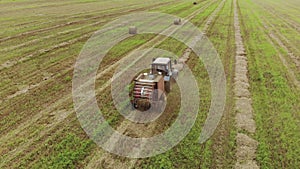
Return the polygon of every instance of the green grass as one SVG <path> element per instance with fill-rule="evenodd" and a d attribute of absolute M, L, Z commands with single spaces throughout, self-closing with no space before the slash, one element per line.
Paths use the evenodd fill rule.
<path fill-rule="evenodd" d="M 51 83 L 52 87 L 35 96 L 30 98 L 30 100 L 27 100 L 27 103 L 25 107 L 21 107 L 21 109 L 17 109 L 17 113 L 19 118 L 15 118 L 14 120 L 6 121 L 0 121 L 1 123 L 5 122 L 5 125 L 3 124 L 1 129 L 6 129 L 6 127 L 15 124 L 15 122 L 19 122 L 24 117 L 33 112 L 35 107 L 33 104 L 40 103 L 36 100 L 40 100 L 44 98 L 50 98 L 56 93 L 62 92 L 67 94 L 64 89 L 71 85 L 71 81 L 65 82 L 65 76 L 70 76 L 69 74 L 71 70 L 67 72 L 59 70 L 62 73 L 54 72 L 57 77 L 56 82 Z M 113 48 L 112 51 L 108 53 L 108 59 L 104 59 L 103 62 L 105 65 L 109 65 L 119 59 L 123 57 L 126 53 L 146 42 L 150 38 L 154 35 L 139 35 L 132 38 L 122 42 L 118 45 Z M 81 48 L 82 44 L 77 44 L 72 47 L 74 54 L 69 56 L 64 53 L 64 55 L 57 55 L 57 53 L 53 56 L 57 58 L 61 58 L 57 61 L 64 62 L 61 59 L 66 59 L 68 57 L 72 57 L 76 56 L 76 53 L 79 53 Z M 102 82 L 96 84 L 100 86 L 102 85 L 108 80 L 108 76 L 99 80 Z M 24 96 L 21 95 L 13 99 L 15 101 L 20 101 L 24 99 Z M 12 118 L 16 116 L 16 113 L 10 113 L 7 118 Z M 42 63 L 42 67 L 47 66 L 46 62 Z M 30 61 L 25 65 L 33 65 Z M 24 73 L 23 71 L 25 77 L 27 73 L 25 69 Z M 42 109 L 40 108 L 34 111 L 39 111 Z M 2 111 L 5 112 L 5 110 Z M 5 103 L 8 104 L 10 103 Z"/>
<path fill-rule="evenodd" d="M 249 76 L 251 83 L 251 90 L 253 97 L 253 105 L 257 127 L 256 139 L 260 142 L 257 154 L 257 160 L 262 168 L 293 168 L 300 165 L 299 160 L 300 149 L 299 135 L 300 108 L 299 103 L 300 94 L 287 79 L 287 73 L 272 45 L 268 42 L 266 34 L 263 30 L 259 16 L 263 14 L 262 10 L 255 9 L 251 0 L 239 1 L 242 8 L 241 14 L 243 34 L 249 57 Z M 197 79 L 200 89 L 201 100 L 197 119 L 195 125 L 185 139 L 172 149 L 157 156 L 140 160 L 138 168 L 230 168 L 235 164 L 234 154 L 236 130 L 234 126 L 234 118 L 235 113 L 232 108 L 231 86 L 232 72 L 234 68 L 234 45 L 232 21 L 232 0 L 228 0 L 223 10 L 218 15 L 217 21 L 213 22 L 208 32 L 210 39 L 219 53 L 225 68 L 228 83 L 227 94 L 227 113 L 222 120 L 214 136 L 204 144 L 199 145 L 198 139 L 210 105 L 210 85 L 207 73 L 202 62 L 193 54 L 188 63 Z M 42 79 L 41 71 L 50 72 L 55 74 L 55 79 L 32 91 L 25 95 L 21 95 L 2 104 L 0 115 L 7 114 L 0 122 L 1 126 L 1 133 L 6 133 L 16 128 L 20 124 L 71 92 L 71 84 L 72 70 L 66 70 L 71 67 L 83 44 L 84 40 L 67 47 L 39 55 L 26 62 L 14 67 L 17 72 L 6 70 L 2 71 L 3 77 L 0 86 L 6 92 L 1 92 L 1 96 L 7 96 L 18 89 L 10 84 L 20 83 L 25 84 L 38 82 Z M 33 139 L 32 144 L 10 161 L 6 163 L 6 167 L 17 168 L 82 168 L 87 160 L 88 156 L 93 156 L 96 145 L 88 138 L 78 122 L 74 113 L 44 135 L 40 135 L 51 117 L 44 117 L 40 119 L 33 125 L 20 133 L 17 138 L 1 144 L 6 149 L 10 151 L 25 144 L 27 140 Z M 95 31 L 99 27 L 91 27 L 55 38 L 5 54 L 1 60 L 20 57 L 28 53 L 71 39 L 78 37 L 85 33 Z M 151 39 L 154 35 L 139 35 L 122 42 L 108 53 L 109 58 L 103 61 L 103 65 L 110 65 L 124 56 L 130 51 Z M 112 126 L 117 126 L 123 121 L 123 117 L 116 111 L 109 96 L 111 90 L 107 90 L 97 94 L 104 115 Z M 160 11 L 184 17 L 208 3 L 210 1 L 201 1 L 196 7 L 190 2 L 178 3 L 158 8 Z M 186 47 L 174 39 L 169 38 L 157 47 L 174 53 L 180 56 Z M 0 47 L 7 47 L 18 42 L 24 42 L 64 30 L 78 27 L 80 25 L 74 25 L 53 30 L 19 40 L 11 40 Z M 192 22 L 202 28 L 201 24 L 213 11 L 217 7 L 217 3 L 215 3 L 194 18 Z M 27 27 L 20 30 L 9 29 L 4 35 L 10 35 L 44 27 L 45 25 Z M 96 87 L 101 87 L 112 75 L 113 71 L 106 74 L 96 82 Z M 57 107 L 57 110 L 66 109 L 72 109 L 72 99 Z M 283 26 L 280 30 L 292 37 L 292 33 L 288 32 L 289 28 Z M 89 0 L 80 0 L 80 2 L 94 3 Z M 86 16 L 79 14 L 79 20 Z M 64 20 L 60 20 L 51 24 L 60 23 Z M 19 103 L 12 107 L 11 103 Z M 92 20 L 83 24 L 93 22 Z M 40 70 L 37 74 L 35 70 Z"/>
<path fill-rule="evenodd" d="M 299 6 L 296 5 L 292 5 L 290 2 L 284 1 L 284 3 L 280 0 L 281 1 L 275 0 L 276 1 L 271 0 L 267 0 L 266 3 L 268 6 L 275 10 L 275 12 L 282 14 L 286 18 L 291 19 L 299 23 L 300 21 L 299 17 L 296 15 L 299 14 Z M 296 2 L 295 0 L 294 2 Z M 297 4 L 299 5 L 299 3 Z"/>
<path fill-rule="evenodd" d="M 80 138 L 73 134 L 67 134 L 63 140 L 55 144 L 52 149 L 55 150 L 49 154 L 48 153 L 46 157 L 41 158 L 38 162 L 33 165 L 32 168 L 37 168 L 35 169 L 42 168 L 62 168 L 60 169 L 67 168 L 76 168 L 78 161 L 83 160 L 90 150 L 91 148 L 92 141 L 88 140 L 84 140 Z"/>
<path fill-rule="evenodd" d="M 212 147 L 214 143 L 211 139 L 204 144 L 200 146 L 197 142 L 201 128 L 203 124 L 203 121 L 206 117 L 204 112 L 208 110 L 208 106 L 210 101 L 209 90 L 209 82 L 203 79 L 208 79 L 204 68 L 201 62 L 197 61 L 192 57 L 191 61 L 188 62 L 193 65 L 193 72 L 199 81 L 199 86 L 203 86 L 200 90 L 201 92 L 206 91 L 208 92 L 202 93 L 202 98 L 206 98 L 200 102 L 202 102 L 199 115 L 195 124 L 196 124 L 186 138 L 178 145 L 174 147 L 174 148 L 163 154 L 144 160 L 143 164 L 141 168 L 210 168 L 215 165 L 214 163 L 216 162 L 214 156 L 220 158 L 220 154 L 215 154 Z M 221 11 L 220 25 L 216 25 L 210 33 L 211 40 L 219 52 L 224 63 L 226 63 L 228 59 L 227 57 L 235 51 L 231 49 L 234 45 L 233 40 L 226 42 L 227 43 L 222 42 L 222 39 L 229 38 L 225 36 L 232 36 L 232 27 L 228 27 L 228 22 L 231 22 L 232 18 L 226 17 L 230 11 L 231 5 L 231 0 L 225 4 L 225 9 Z M 234 147 L 235 135 L 236 132 L 234 128 L 230 132 L 230 134 L 227 139 L 230 141 L 227 142 L 228 148 L 224 151 L 228 150 L 233 151 Z M 227 162 L 222 161 L 224 166 L 228 167 L 233 164 L 234 157 L 234 153 L 227 152 L 228 154 L 226 158 Z M 216 7 L 216 5 L 212 5 L 208 10 L 197 16 L 202 19 L 210 14 Z M 177 51 L 181 51 L 182 47 L 173 44 L 177 50 Z M 229 63 L 229 69 L 232 69 L 232 65 Z M 166 50 L 171 50 L 169 46 Z M 165 42 L 161 45 L 164 47 Z M 231 35 L 227 33 L 231 31 Z M 198 19 L 192 19 L 196 21 Z M 213 137 L 219 137 L 218 135 Z"/>
<path fill-rule="evenodd" d="M 261 21 L 256 12 L 251 12 L 254 10 L 248 7 L 252 6 L 252 2 L 248 1 L 239 1 L 242 11 L 241 16 L 243 23 L 242 29 L 243 33 L 245 46 L 246 46 L 249 60 L 249 72 L 251 87 L 251 91 L 253 98 L 253 106 L 255 113 L 255 118 L 257 125 L 256 138 L 260 144 L 259 143 L 257 158 L 259 165 L 263 168 L 293 168 L 300 165 L 299 160 L 300 145 L 299 118 L 300 114 L 298 105 L 300 96 L 298 91 L 287 79 L 286 70 L 279 58 L 274 47 L 268 42 L 266 33 L 262 30 Z"/>
<path fill-rule="evenodd" d="M 27 62 L 16 66 L 25 71 L 21 71 L 24 76 L 24 80 L 33 83 L 32 79 L 26 79 L 27 74 L 35 70 L 30 68 L 32 65 L 41 64 L 40 67 L 48 71 L 52 71 L 56 74 L 55 80 L 44 86 L 48 89 L 39 92 L 39 89 L 35 90 L 25 95 L 21 95 L 11 100 L 11 101 L 19 103 L 26 101 L 25 105 L 14 107 L 15 113 L 10 113 L 9 116 L 12 120 L 2 126 L 2 130 L 9 128 L 13 130 L 15 126 L 10 126 L 17 123 L 21 123 L 31 116 L 45 108 L 53 102 L 53 98 L 59 98 L 67 94 L 70 90 L 70 82 L 65 83 L 69 78 L 71 72 L 64 72 L 65 69 L 61 70 L 61 64 L 66 64 L 66 65 L 76 57 L 80 50 L 83 43 L 79 42 L 67 48 L 58 49 L 49 53 L 45 53 Z M 24 167 L 28 164 L 32 164 L 32 160 L 37 161 L 41 159 L 52 165 L 55 160 L 54 155 L 50 158 L 46 158 L 47 154 L 39 153 L 37 151 L 45 150 L 45 146 L 41 145 L 41 142 L 38 142 L 38 146 L 29 145 L 28 149 L 35 148 L 31 153 L 22 152 L 17 156 L 22 162 L 14 160 L 11 162 L 16 162 L 14 166 Z M 112 50 L 110 54 L 111 58 L 106 61 L 108 62 L 120 58 L 127 52 L 148 40 L 146 36 L 135 36 L 132 40 L 128 40 L 123 42 Z M 34 131 L 34 133 L 39 133 L 43 129 L 38 127 L 46 123 L 45 118 L 38 121 L 33 127 L 27 128 L 26 131 L 22 132 L 22 136 L 28 138 L 26 132 Z M 64 138 L 66 133 L 60 131 L 60 130 L 50 137 L 49 141 L 59 137 Z M 121 120 L 119 116 L 111 116 L 108 120 L 112 123 L 117 123 Z M 24 144 L 24 140 L 17 140 L 15 141 L 11 140 L 10 144 L 16 146 L 20 146 Z M 79 133 L 84 134 L 78 123 L 72 122 Z M 53 145 L 52 147 L 47 147 L 47 150 L 56 152 Z M 106 109 L 105 113 L 109 115 L 113 109 Z M 55 72 L 55 68 L 60 68 L 59 72 Z M 68 105 L 63 105 L 57 109 L 63 108 Z M 39 138 L 39 134 L 36 139 L 45 139 L 43 138 Z M 48 104 L 42 104 L 45 100 Z M 13 118 L 17 116 L 16 112 L 18 112 L 18 118 Z M 74 37 L 73 36 L 67 37 L 68 39 Z M 58 139 L 54 142 L 60 142 Z M 26 98 L 30 95 L 30 99 Z M 32 138 L 32 134 L 28 139 Z M 77 157 L 73 160 L 77 161 Z M 37 91 L 40 94 L 35 94 Z M 91 152 L 91 149 L 86 151 Z M 112 74 L 110 71 L 108 75 Z M 106 80 L 100 83 L 100 84 L 105 82 Z M 44 105 L 42 106 L 35 106 L 37 105 Z M 6 113 L 6 110 L 2 111 Z M 104 78 L 108 78 L 109 76 Z M 40 156 L 36 155 L 40 154 Z"/>
<path fill-rule="evenodd" d="M 299 32 L 286 21 L 285 22 L 285 17 L 283 18 L 277 17 L 277 15 L 281 16 L 283 14 L 281 13 L 276 13 L 276 15 L 272 15 L 272 12 L 266 12 L 266 9 L 269 9 L 265 8 L 265 4 L 261 5 L 257 4 L 253 4 L 256 8 L 256 13 L 261 16 L 263 16 L 262 19 L 269 28 L 264 30 L 267 32 L 272 31 L 279 39 L 288 49 L 289 51 L 287 51 L 279 46 L 277 47 L 280 51 L 287 61 L 290 68 L 294 71 L 296 76 L 299 81 L 300 79 L 300 72 L 299 68 L 296 67 L 296 65 L 293 60 L 288 54 L 290 50 L 295 56 L 299 56 L 300 52 L 300 51 L 297 46 L 297 45 L 300 41 Z M 289 11 L 290 12 L 296 14 L 295 12 Z M 278 42 L 274 41 L 276 45 L 277 43 Z M 275 27 L 270 27 L 273 25 Z M 291 8 L 286 8 L 289 9 Z"/>
<path fill-rule="evenodd" d="M 209 17 L 212 12 L 216 9 L 219 4 L 220 3 L 214 3 L 210 5 L 206 10 L 202 12 L 192 19 L 191 18 L 191 22 L 195 25 L 200 25 L 199 28 L 202 29 L 204 25 L 205 20 Z M 222 1 L 217 1 L 220 2 Z"/>
<path fill-rule="evenodd" d="M 46 10 L 42 16 L 35 16 L 37 15 L 32 16 L 27 13 L 21 16 L 18 15 L 18 13 L 13 13 L 8 16 L 3 16 L 0 20 L 4 21 L 0 26 L 2 30 L 0 34 L 2 38 L 15 35 L 26 32 L 58 25 L 59 24 L 63 24 L 69 22 L 77 21 L 81 21 L 84 19 L 89 19 L 84 23 L 91 22 L 96 22 L 108 17 L 112 17 L 114 18 L 121 15 L 125 14 L 121 12 L 147 7 L 146 6 L 152 6 L 162 2 L 156 1 L 151 2 L 153 3 L 148 3 L 145 6 L 145 3 L 135 0 L 131 0 L 126 2 L 127 5 L 125 6 L 120 5 L 120 3 L 113 4 L 109 1 L 105 2 L 99 1 L 92 3 L 88 6 L 85 3 L 85 7 L 92 7 L 99 6 L 91 11 L 84 12 L 80 10 L 74 13 L 71 12 L 66 14 L 52 14 L 53 11 Z M 71 2 L 70 6 L 76 5 L 76 2 Z M 14 3 L 10 4 L 10 8 L 14 8 Z M 166 5 L 161 5 L 156 8 L 163 7 Z M 58 6 L 56 10 L 60 10 L 60 6 Z M 28 22 L 34 22 L 27 25 Z M 63 8 L 65 4 L 61 4 Z M 89 11 L 89 8 L 85 9 Z M 55 29 L 51 31 L 57 31 Z M 19 11 L 23 12 L 22 10 Z M 91 18 L 96 17 L 98 18 Z"/>
<path fill-rule="evenodd" d="M 201 146 L 198 142 L 198 137 L 200 136 L 201 128 L 203 124 L 207 114 L 209 106 L 210 100 L 210 85 L 208 79 L 208 75 L 206 71 L 202 62 L 194 54 L 189 61 L 188 65 L 192 70 L 195 76 L 197 81 L 200 88 L 201 101 L 199 109 L 199 113 L 194 126 L 187 136 L 177 145 L 173 148 L 165 153 L 143 160 L 141 167 L 142 168 L 193 168 L 196 166 L 209 166 L 211 161 L 211 149 L 209 149 L 211 142 L 209 141 Z M 184 45 L 181 45 L 181 48 L 184 48 Z"/>
<path fill-rule="evenodd" d="M 232 117 L 235 117 L 234 105 L 233 88 L 233 78 L 235 55 L 235 43 L 233 23 L 233 0 L 229 0 L 225 2 L 224 6 L 221 10 L 216 19 L 211 25 L 207 35 L 213 44 L 217 51 L 223 64 L 227 82 L 226 94 L 227 92 L 226 101 L 226 107 L 222 118 L 212 138 L 213 143 L 210 148 L 212 149 L 212 164 L 211 168 L 232 168 L 235 164 L 235 138 L 237 130 L 235 127 L 235 119 Z"/>
<path fill-rule="evenodd" d="M 28 152 L 22 152 L 15 157 L 17 158 L 12 160 L 16 162 L 14 162 L 11 167 L 14 168 L 75 168 L 79 166 L 82 166 L 81 162 L 95 146 L 91 140 L 87 139 L 85 135 L 83 130 L 76 127 L 78 125 L 77 120 L 74 114 L 66 121 L 68 122 L 61 123 L 50 130 L 52 137 L 49 137 L 47 134 L 41 137 L 40 137 L 31 144 L 37 144 L 41 146 L 36 146 L 32 151 Z"/>
<path fill-rule="evenodd" d="M 178 17 L 178 14 L 182 13 L 186 13 L 186 11 L 190 11 L 191 7 L 193 10 L 193 8 L 197 8 L 198 7 L 193 7 L 192 3 L 188 2 L 178 2 L 180 3 L 173 4 L 171 8 L 170 7 L 170 6 L 159 7 L 159 8 L 152 10 L 154 11 L 161 12 L 169 14 L 177 15 Z M 203 3 L 203 1 L 200 2 Z"/>

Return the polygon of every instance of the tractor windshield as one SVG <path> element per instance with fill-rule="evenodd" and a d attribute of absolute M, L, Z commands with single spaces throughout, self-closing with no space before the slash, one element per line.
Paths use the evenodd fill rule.
<path fill-rule="evenodd" d="M 159 65 L 155 64 L 153 65 L 152 66 L 152 73 L 155 74 L 159 72 L 166 72 L 166 68 L 167 70 L 166 65 Z"/>

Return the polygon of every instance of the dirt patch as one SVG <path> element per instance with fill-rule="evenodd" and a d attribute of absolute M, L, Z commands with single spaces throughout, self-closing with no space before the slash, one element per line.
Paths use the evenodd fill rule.
<path fill-rule="evenodd" d="M 217 128 L 213 137 L 212 136 L 213 141 L 212 150 L 213 154 L 212 161 L 212 166 L 209 168 L 224 168 L 235 165 L 235 160 L 233 156 L 228 152 L 235 152 L 235 147 L 231 143 L 231 133 L 233 133 L 235 125 L 235 119 L 231 117 L 235 116 L 234 105 L 234 101 L 235 101 L 232 87 L 234 84 L 234 69 L 232 69 L 235 59 L 234 55 L 235 53 L 234 39 L 233 24 L 233 7 L 234 6 L 230 5 L 230 11 L 227 11 L 226 17 L 224 16 L 224 12 L 218 15 L 218 20 L 213 21 L 219 24 L 212 27 L 217 27 L 219 25 L 223 25 L 228 24 L 227 32 L 227 36 L 226 45 L 226 52 L 222 55 L 225 55 L 221 57 L 224 58 L 224 64 L 225 74 L 227 75 L 229 90 L 227 93 L 226 105 L 224 113 L 222 119 L 219 124 L 218 128 Z M 211 36 L 218 36 L 218 34 L 222 34 L 221 32 L 215 33 L 217 32 L 210 32 L 214 34 Z M 227 9 L 224 7 L 223 11 Z M 227 17 L 228 21 L 225 20 Z"/>

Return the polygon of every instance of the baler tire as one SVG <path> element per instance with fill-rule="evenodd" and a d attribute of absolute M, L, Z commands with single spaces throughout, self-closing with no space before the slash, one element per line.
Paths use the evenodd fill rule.
<path fill-rule="evenodd" d="M 165 89 L 166 93 L 170 93 L 171 89 L 171 82 L 169 81 L 165 83 Z"/>

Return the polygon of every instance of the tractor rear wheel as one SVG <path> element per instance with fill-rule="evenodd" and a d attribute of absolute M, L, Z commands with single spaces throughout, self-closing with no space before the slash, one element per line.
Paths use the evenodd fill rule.
<path fill-rule="evenodd" d="M 165 89 L 166 93 L 170 93 L 171 89 L 171 83 L 172 82 L 169 81 L 165 82 Z"/>

